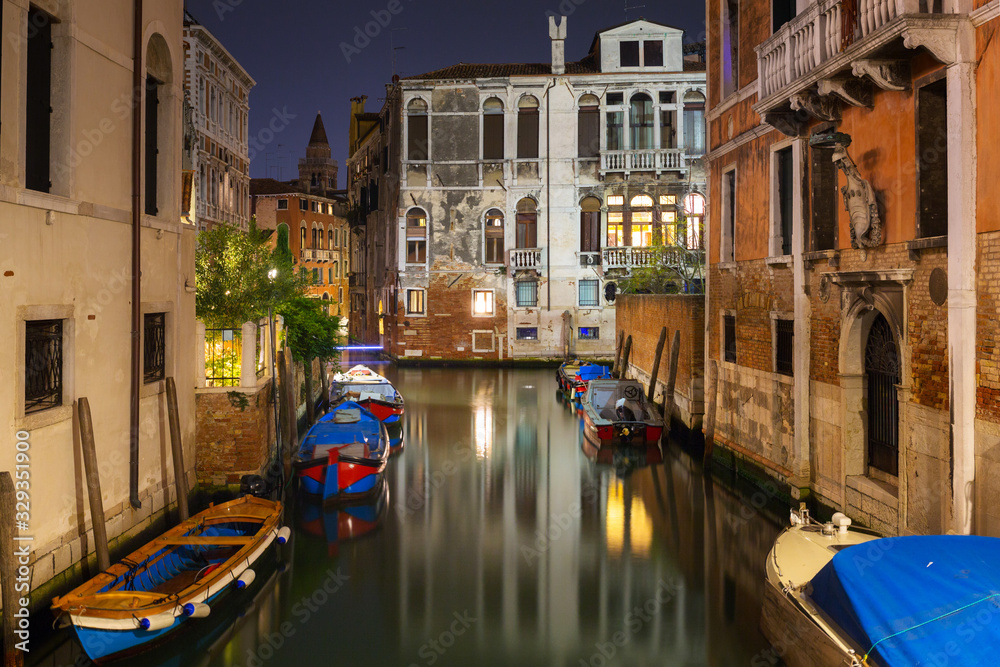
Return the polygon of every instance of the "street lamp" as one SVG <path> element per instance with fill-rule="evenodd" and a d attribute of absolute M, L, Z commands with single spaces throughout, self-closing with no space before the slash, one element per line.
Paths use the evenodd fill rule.
<path fill-rule="evenodd" d="M 277 388 L 275 326 L 275 322 L 273 314 L 273 307 L 274 293 L 273 284 L 278 274 L 277 269 L 272 268 L 268 273 L 268 277 L 271 282 L 272 289 L 268 303 L 268 320 L 270 335 L 270 349 L 272 380 L 272 398 L 274 414 L 276 445 L 276 457 L 279 473 L 280 486 L 283 487 L 283 473 L 284 469 L 283 452 L 279 419 L 279 410 Z"/>

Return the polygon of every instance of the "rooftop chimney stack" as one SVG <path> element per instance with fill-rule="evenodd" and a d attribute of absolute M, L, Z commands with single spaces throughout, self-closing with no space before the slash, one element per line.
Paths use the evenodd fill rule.
<path fill-rule="evenodd" d="M 564 41 L 566 37 L 567 25 L 567 17 L 550 15 L 549 18 L 549 33 L 552 44 L 552 59 L 551 70 L 553 75 L 561 75 L 565 73 L 565 48 Z"/>

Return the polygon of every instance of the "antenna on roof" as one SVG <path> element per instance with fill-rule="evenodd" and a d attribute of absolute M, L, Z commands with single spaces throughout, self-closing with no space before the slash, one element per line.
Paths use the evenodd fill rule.
<path fill-rule="evenodd" d="M 395 28 L 390 30 L 390 45 L 391 53 L 392 75 L 396 75 L 396 51 L 407 48 L 405 46 L 397 47 L 394 46 L 394 32 L 399 31 L 407 30 L 406 26 L 401 28 Z"/>
<path fill-rule="evenodd" d="M 623 8 L 625 13 L 625 20 L 628 21 L 628 15 L 629 11 L 637 9 L 645 8 L 645 5 L 629 5 L 629 0 L 624 0 L 623 4 Z"/>

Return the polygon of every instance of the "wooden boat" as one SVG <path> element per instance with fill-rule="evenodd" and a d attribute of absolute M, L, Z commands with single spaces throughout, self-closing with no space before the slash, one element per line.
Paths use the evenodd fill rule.
<path fill-rule="evenodd" d="M 591 381 L 601 379 L 611 379 L 611 367 L 595 364 L 585 364 L 578 369 L 570 384 L 571 391 L 575 400 L 582 401 L 587 388 Z"/>
<path fill-rule="evenodd" d="M 556 378 L 559 389 L 567 398 L 573 399 L 573 394 L 572 387 L 574 378 L 582 366 L 589 365 L 590 362 L 584 361 L 577 359 L 571 359 L 562 363 L 556 371 Z"/>
<path fill-rule="evenodd" d="M 620 446 L 645 446 L 658 445 L 663 429 L 663 422 L 657 413 L 655 407 L 646 402 L 641 383 L 631 380 L 593 380 L 589 384 L 582 403 L 585 439 L 597 448 Z"/>
<path fill-rule="evenodd" d="M 824 525 L 811 520 L 805 507 L 791 513 L 792 525 L 779 535 L 767 558 L 765 589 L 761 628 L 788 667 L 847 665 L 858 667 L 900 667 L 904 665 L 994 665 L 1000 646 L 1000 623 L 990 622 L 1000 611 L 1000 539 L 965 535 L 941 535 L 880 538 L 873 534 L 850 528 L 850 519 L 838 512 Z"/>
<path fill-rule="evenodd" d="M 383 475 L 378 481 L 376 490 L 370 497 L 355 502 L 339 503 L 332 507 L 322 507 L 313 503 L 302 503 L 298 509 L 300 533 L 326 538 L 329 556 L 338 555 L 340 544 L 358 539 L 375 532 L 381 525 L 387 513 L 389 505 L 389 485 Z"/>
<path fill-rule="evenodd" d="M 389 380 L 363 365 L 356 365 L 346 372 L 335 374 L 330 389 L 330 397 L 332 407 L 344 402 L 355 402 L 373 414 L 381 421 L 388 423 L 399 422 L 404 411 L 404 399 Z"/>
<path fill-rule="evenodd" d="M 348 401 L 339 404 L 315 423 L 303 439 L 299 449 L 293 457 L 292 462 L 304 493 L 328 501 L 342 502 L 363 497 L 374 492 L 378 479 L 385 469 L 390 450 L 390 441 L 386 427 L 375 415 L 357 403 Z"/>
<path fill-rule="evenodd" d="M 246 496 L 223 504 L 214 505 L 176 526 L 64 596 L 52 599 L 52 609 L 59 622 L 73 627 L 87 655 L 96 663 L 136 653 L 169 638 L 179 628 L 209 614 L 212 604 L 222 596 L 248 587 L 256 576 L 251 567 L 267 550 L 275 540 L 284 544 L 291 529 L 279 526 L 282 503 Z"/>

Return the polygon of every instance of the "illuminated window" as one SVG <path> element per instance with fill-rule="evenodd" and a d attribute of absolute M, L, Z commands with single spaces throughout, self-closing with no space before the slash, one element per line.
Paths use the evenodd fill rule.
<path fill-rule="evenodd" d="M 407 251 L 406 264 L 421 264 L 426 262 L 426 235 L 427 217 L 425 211 L 419 208 L 409 209 L 406 218 L 406 237 Z"/>
<path fill-rule="evenodd" d="M 704 242 L 703 221 L 705 210 L 705 200 L 702 195 L 695 193 L 685 197 L 684 204 L 686 215 L 686 225 L 687 247 L 691 249 L 704 248 Z"/>
<path fill-rule="evenodd" d="M 630 246 L 647 247 L 652 245 L 653 210 L 652 212 L 653 198 L 647 195 L 637 195 L 630 200 Z"/>
<path fill-rule="evenodd" d="M 406 289 L 406 315 L 421 315 L 425 314 L 425 291 L 422 289 Z"/>
<path fill-rule="evenodd" d="M 494 313 L 494 297 L 493 290 L 473 290 L 473 316 L 492 316 Z"/>

